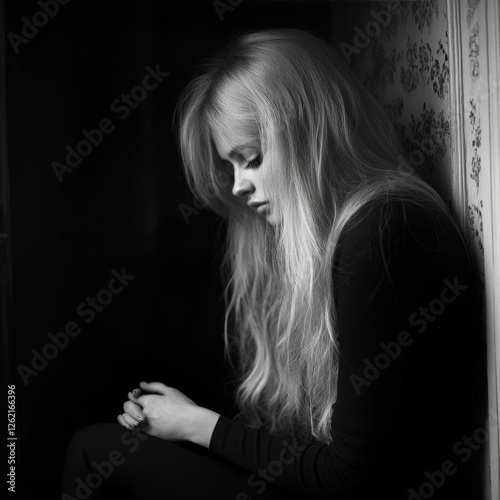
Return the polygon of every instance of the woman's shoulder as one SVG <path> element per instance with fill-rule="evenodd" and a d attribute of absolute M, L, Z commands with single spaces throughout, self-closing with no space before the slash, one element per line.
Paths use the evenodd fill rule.
<path fill-rule="evenodd" d="M 395 196 L 386 196 L 382 198 L 370 200 L 352 214 L 342 231 L 339 240 L 339 246 L 355 246 L 366 249 L 372 248 L 375 243 L 383 250 L 389 250 L 396 245 L 410 242 L 437 251 L 462 240 L 460 231 L 452 216 L 446 212 L 446 208 L 430 201 L 411 201 Z"/>
<path fill-rule="evenodd" d="M 367 203 L 351 216 L 339 238 L 334 263 L 336 271 L 349 275 L 365 272 L 390 278 L 393 283 L 432 281 L 437 275 L 458 273 L 462 274 L 470 272 L 470 258 L 463 238 L 459 229 L 446 209 L 430 203 L 409 201 L 396 197 L 387 196 Z"/>

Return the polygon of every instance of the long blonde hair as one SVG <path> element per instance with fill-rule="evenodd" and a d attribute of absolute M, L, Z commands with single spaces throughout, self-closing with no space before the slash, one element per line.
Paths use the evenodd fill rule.
<path fill-rule="evenodd" d="M 192 192 L 227 221 L 227 244 L 225 254 L 225 268 L 227 272 L 225 341 L 228 359 L 237 358 L 238 384 L 236 395 L 241 417 L 249 426 L 266 428 L 272 433 L 289 433 L 306 440 L 331 441 L 330 422 L 336 395 L 338 356 L 335 298 L 333 294 L 332 263 L 339 236 L 360 208 L 375 200 L 391 197 L 434 208 L 437 212 L 448 213 L 446 206 L 435 190 L 417 176 L 405 160 L 397 135 L 382 108 L 360 84 L 340 57 L 322 40 L 304 31 L 289 29 L 276 29 L 243 34 L 233 40 L 228 47 L 206 62 L 184 91 L 178 107 L 180 149 L 187 179 Z M 213 144 L 213 131 L 224 137 L 255 137 L 260 141 L 262 152 L 272 165 L 269 192 L 277 193 L 280 224 L 271 226 L 231 193 L 231 182 Z"/>

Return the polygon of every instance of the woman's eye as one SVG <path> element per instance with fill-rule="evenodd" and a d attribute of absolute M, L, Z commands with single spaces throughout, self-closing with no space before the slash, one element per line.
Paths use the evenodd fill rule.
<path fill-rule="evenodd" d="M 259 156 L 249 162 L 248 163 L 245 168 L 248 169 L 253 169 L 259 167 L 262 162 L 262 157 L 260 154 Z"/>

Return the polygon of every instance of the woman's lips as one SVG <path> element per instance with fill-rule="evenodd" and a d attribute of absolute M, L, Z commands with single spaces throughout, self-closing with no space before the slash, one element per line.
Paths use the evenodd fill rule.
<path fill-rule="evenodd" d="M 268 213 L 269 209 L 269 205 L 268 203 L 264 203 L 260 205 L 256 208 L 256 211 L 260 214 L 264 214 Z"/>

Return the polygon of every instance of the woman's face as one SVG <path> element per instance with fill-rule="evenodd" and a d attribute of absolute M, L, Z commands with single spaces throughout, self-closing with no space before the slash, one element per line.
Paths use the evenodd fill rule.
<path fill-rule="evenodd" d="M 265 218 L 269 223 L 274 224 L 277 222 L 274 218 L 272 209 L 273 203 L 270 194 L 265 190 L 269 185 L 269 165 L 263 157 L 259 141 L 251 140 L 245 141 L 235 147 L 231 146 L 224 137 L 214 133 L 213 138 L 218 154 L 222 161 L 226 162 L 232 166 L 234 174 L 234 181 L 232 191 L 234 196 L 244 197 L 247 203 L 256 213 Z"/>

